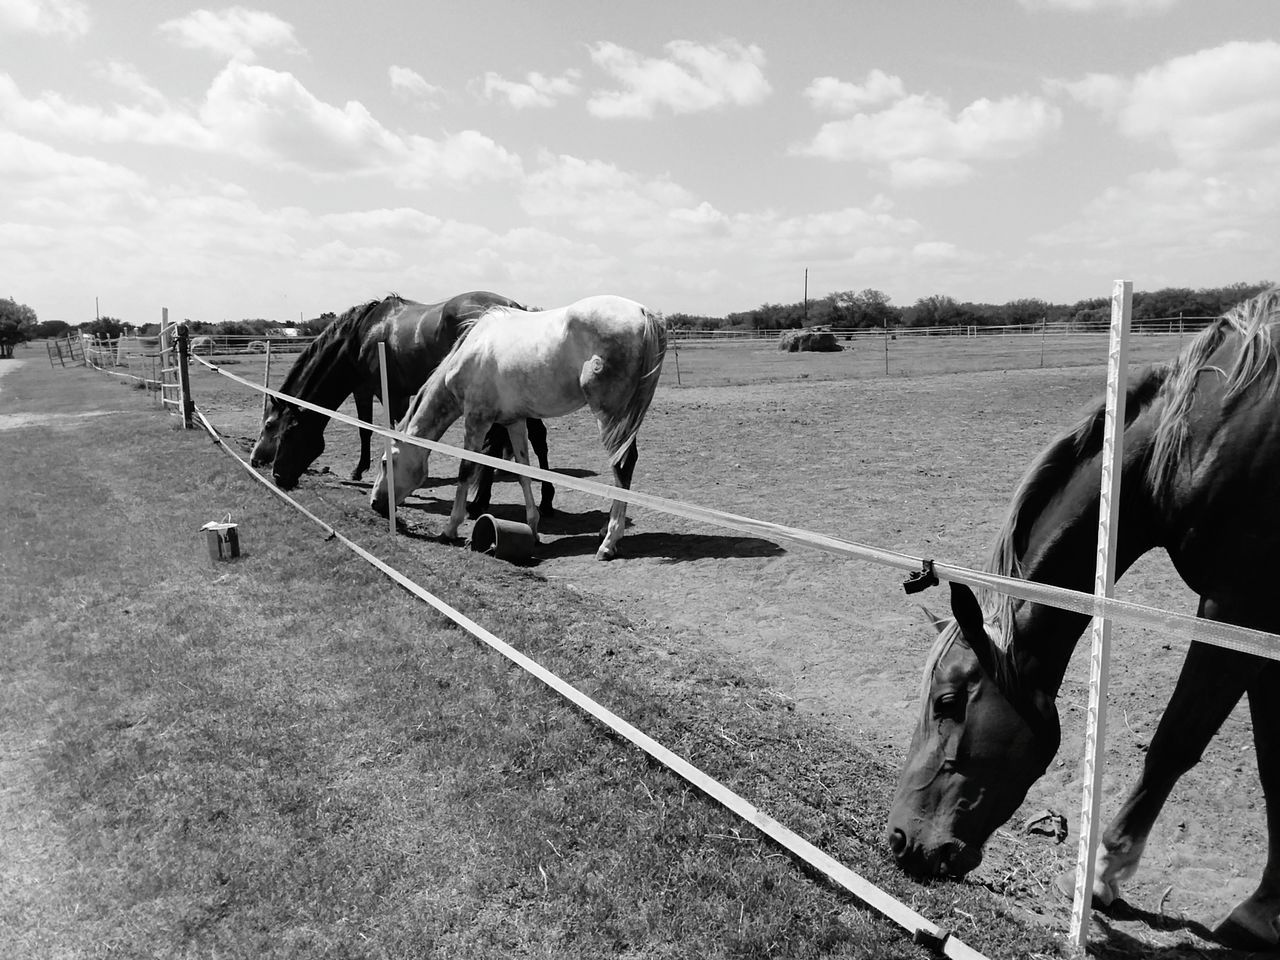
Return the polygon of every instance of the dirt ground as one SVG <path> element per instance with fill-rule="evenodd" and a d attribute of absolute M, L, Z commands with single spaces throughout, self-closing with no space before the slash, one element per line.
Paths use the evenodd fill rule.
<path fill-rule="evenodd" d="M 1014 486 L 1032 457 L 1103 388 L 1102 366 L 1065 369 L 993 371 L 930 376 L 676 387 L 667 373 L 642 431 L 634 486 L 642 491 L 953 563 L 980 567 Z M 674 644 L 716 645 L 762 674 L 775 691 L 869 745 L 894 769 L 903 757 L 916 716 L 920 673 L 931 639 L 917 601 L 946 610 L 943 590 L 906 598 L 899 572 L 636 509 L 617 561 L 602 565 L 593 556 L 607 505 L 563 487 L 557 495 L 558 514 L 544 519 L 536 572 L 615 601 L 627 616 L 663 625 Z M 1240 706 L 1208 749 L 1203 762 L 1179 784 L 1152 835 L 1140 873 L 1123 891 L 1132 911 L 1105 922 L 1140 951 L 1168 949 L 1172 955 L 1203 955 L 1207 930 L 1252 889 L 1265 859 L 1265 823 L 1246 706 Z M 1070 903 L 1053 889 L 1058 874 L 1074 867 L 1080 803 L 1088 637 L 1078 647 L 1059 700 L 1065 734 L 1059 757 L 1012 822 L 992 839 L 986 860 L 971 880 L 1004 889 L 1024 908 L 1064 930 Z M 1185 642 L 1118 625 L 1114 634 L 1103 817 L 1112 816 L 1135 776 L 1185 653 Z M 329 427 L 327 451 L 300 490 L 341 511 L 363 511 L 369 485 L 342 481 L 355 461 L 355 432 L 341 424 Z M 608 480 L 593 421 L 581 413 L 549 423 L 552 468 Z M 1190 613 L 1196 602 L 1162 555 L 1151 554 L 1130 571 L 1116 590 L 1124 598 Z M 243 400 L 206 372 L 193 382 L 195 397 L 218 427 L 248 445 L 257 431 L 256 396 Z M 452 497 L 455 462 L 433 457 L 431 479 L 403 513 L 412 532 L 438 533 Z M 1046 811 L 1064 814 L 1071 834 L 1064 844 L 1023 831 L 1022 824 Z M 523 520 L 518 486 L 511 481 L 495 488 L 496 515 Z M 1034 876 L 1011 885 L 1008 878 L 1030 861 Z"/>

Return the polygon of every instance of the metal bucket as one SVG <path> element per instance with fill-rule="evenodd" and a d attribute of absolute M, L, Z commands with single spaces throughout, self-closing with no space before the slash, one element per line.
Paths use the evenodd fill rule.
<path fill-rule="evenodd" d="M 240 554 L 238 538 L 237 524 L 227 521 L 222 522 L 210 521 L 200 529 L 206 533 L 206 541 L 211 560 L 215 562 L 231 560 L 238 558 Z"/>
<path fill-rule="evenodd" d="M 525 523 L 500 519 L 485 513 L 475 521 L 469 542 L 470 549 L 474 552 L 485 553 L 510 562 L 526 562 L 532 559 L 536 545 L 536 538 L 530 526 Z"/>

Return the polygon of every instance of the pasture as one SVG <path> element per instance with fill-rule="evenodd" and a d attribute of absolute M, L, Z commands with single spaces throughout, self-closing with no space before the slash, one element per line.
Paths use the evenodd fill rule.
<path fill-rule="evenodd" d="M 84 370 L 42 370 L 33 360 L 0 381 L 0 408 L 8 415 L 113 411 L 103 418 L 12 421 L 0 465 L 8 512 L 0 565 L 12 630 L 4 677 L 5 851 L 36 837 L 0 876 L 0 936 L 39 955 L 160 955 L 923 956 L 896 929 L 802 873 L 738 823 L 526 681 L 332 546 L 197 433 L 182 433 L 138 391 Z M 1088 650 L 1081 644 L 1061 693 L 1065 743 L 1056 763 L 966 882 L 914 885 L 892 867 L 881 834 L 898 763 L 911 733 L 929 632 L 894 572 L 634 509 L 617 562 L 593 560 L 606 505 L 562 487 L 536 566 L 519 569 L 439 543 L 456 465 L 434 456 L 431 481 L 402 511 L 405 535 L 392 539 L 367 506 L 368 485 L 342 481 L 357 457 L 355 430 L 333 424 L 324 456 L 297 491 L 303 504 L 922 912 L 991 956 L 1055 953 L 1070 905 L 1052 885 L 1074 863 Z M 1038 369 L 1030 343 L 1002 360 L 1003 343 L 945 338 L 913 344 L 889 377 L 865 344 L 843 354 L 785 355 L 773 343 L 680 344 L 678 386 L 672 352 L 640 439 L 637 490 L 977 567 L 1024 465 L 1103 385 L 1100 337 Z M 1173 795 L 1126 895 L 1135 911 L 1094 936 L 1102 956 L 1200 955 L 1203 927 L 1249 891 L 1265 857 L 1263 817 L 1247 715 L 1239 711 Z M 1143 631 L 1116 627 L 1105 789 L 1109 816 L 1135 771 L 1185 650 Z M 208 418 L 248 453 L 261 398 L 193 366 L 193 396 Z M 574 415 L 548 423 L 551 467 L 586 476 L 601 468 L 594 422 Z M 1195 603 L 1165 563 L 1152 555 L 1121 580 L 1116 595 L 1185 611 Z M 197 528 L 231 511 L 246 553 L 237 564 L 211 565 Z M 1020 827 L 1046 810 L 1065 814 L 1072 835 L 1064 845 Z M 495 514 L 523 518 L 517 484 L 495 488 Z M 1135 360 L 1172 354 L 1175 336 L 1140 339 Z M 245 358 L 230 369 L 253 380 L 262 360 Z M 917 599 L 943 609 L 946 594 L 935 589 Z"/>

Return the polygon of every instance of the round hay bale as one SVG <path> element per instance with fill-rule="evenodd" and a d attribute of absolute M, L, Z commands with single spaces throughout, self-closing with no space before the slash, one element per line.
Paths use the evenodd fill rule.
<path fill-rule="evenodd" d="M 837 352 L 844 350 L 833 333 L 825 331 L 805 330 L 789 330 L 783 332 L 779 340 L 778 349 L 788 352 Z"/>

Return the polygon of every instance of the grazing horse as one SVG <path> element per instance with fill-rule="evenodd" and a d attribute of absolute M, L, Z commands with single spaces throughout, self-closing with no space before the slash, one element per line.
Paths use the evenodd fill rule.
<path fill-rule="evenodd" d="M 1238 571 L 1271 569 L 1280 548 L 1280 303 L 1278 286 L 1233 308 L 1195 338 L 1173 362 L 1147 371 L 1129 387 L 1124 429 L 1117 578 L 1145 552 L 1165 548 L 1180 576 L 1199 596 L 1200 617 L 1280 633 L 1280 612 L 1270 591 Z M 951 584 L 952 619 L 938 623 L 939 634 L 925 665 L 921 712 L 889 816 L 887 841 L 901 867 L 916 876 L 963 875 L 980 863 L 982 845 L 1014 812 L 1059 749 L 1059 723 L 1055 700 L 1071 654 L 1090 617 L 1004 596 L 987 596 L 983 606 L 968 588 Z M 1119 895 L 1119 884 L 1135 872 L 1155 819 L 1179 777 L 1197 763 L 1205 747 L 1244 694 L 1248 695 L 1260 778 L 1267 802 L 1268 858 L 1258 888 L 1216 928 L 1221 941 L 1275 949 L 1280 930 L 1280 662 L 1194 641 L 1147 752 L 1141 776 L 1099 843 L 1093 904 L 1106 909 Z M 1018 487 L 987 567 L 992 572 L 1089 592 L 1094 578 L 1104 412 L 1100 405 L 1038 455 Z"/>
<path fill-rule="evenodd" d="M 460 417 L 465 421 L 464 449 L 477 452 L 487 431 L 496 423 L 507 428 L 516 461 L 529 464 L 525 419 L 563 416 L 587 405 L 595 415 L 617 486 L 628 490 L 637 457 L 635 439 L 657 387 L 666 346 L 664 321 L 637 303 L 617 296 L 596 296 L 559 308 L 523 315 L 508 307 L 492 307 L 470 326 L 414 398 L 400 431 L 435 441 Z M 397 504 L 415 489 L 426 475 L 429 449 L 399 444 L 392 447 L 392 465 Z M 614 501 L 596 559 L 613 559 L 625 525 L 626 502 Z M 453 539 L 463 518 L 467 481 L 476 464 L 463 459 L 453 508 L 443 536 Z M 387 457 L 383 457 L 371 495 L 372 509 L 387 514 Z M 536 538 L 539 519 L 528 478 L 520 476 L 528 523 Z"/>
<path fill-rule="evenodd" d="M 280 388 L 281 392 L 333 410 L 353 393 L 358 418 L 371 423 L 373 397 L 382 399 L 377 343 L 386 342 L 389 407 L 393 421 L 400 419 L 412 396 L 451 349 L 465 325 L 489 307 L 500 306 L 523 310 L 517 303 L 494 293 L 470 292 L 439 303 L 423 305 L 394 295 L 351 308 L 328 325 L 299 355 Z M 294 487 L 303 472 L 324 450 L 323 432 L 330 418 L 269 396 L 258 440 L 251 453 L 252 466 L 272 465 L 273 479 L 283 490 Z M 541 421 L 530 421 L 529 434 L 540 465 L 547 470 L 546 430 Z M 492 469 L 481 470 L 473 511 L 479 513 L 488 508 Z M 350 478 L 358 481 L 370 464 L 370 430 L 360 429 L 360 458 Z M 508 451 L 507 431 L 493 430 L 486 449 L 499 458 Z M 553 512 L 554 486 L 542 484 L 542 510 Z"/>

